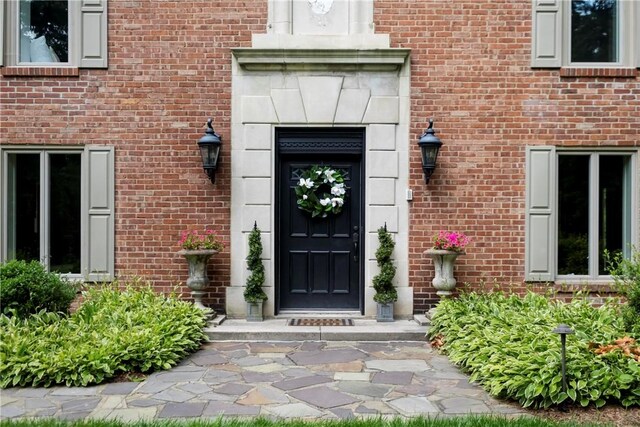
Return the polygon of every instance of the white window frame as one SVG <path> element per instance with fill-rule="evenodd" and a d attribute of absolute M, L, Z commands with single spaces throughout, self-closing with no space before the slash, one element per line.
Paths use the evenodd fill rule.
<path fill-rule="evenodd" d="M 589 262 L 588 267 L 589 275 L 559 275 L 558 270 L 559 215 L 555 216 L 556 240 L 554 245 L 555 251 L 555 279 L 564 283 L 573 282 L 611 282 L 611 275 L 599 275 L 599 254 L 598 239 L 600 230 L 598 225 L 599 213 L 599 173 L 600 167 L 599 160 L 601 156 L 630 156 L 629 174 L 630 192 L 629 209 L 632 216 L 628 222 L 631 228 L 629 232 L 630 244 L 637 244 L 637 226 L 640 215 L 637 203 L 638 182 L 637 165 L 637 153 L 632 151 L 616 150 L 572 150 L 556 149 L 556 170 L 559 172 L 559 160 L 561 155 L 589 156 L 589 212 L 588 245 Z M 556 173 L 556 206 L 559 206 L 559 174 Z M 635 211 L 635 221 L 633 217 Z M 625 252 L 629 248 L 624 248 Z"/>
<path fill-rule="evenodd" d="M 81 220 L 80 225 L 81 247 L 80 261 L 82 270 L 76 274 L 63 274 L 64 276 L 75 280 L 98 281 L 110 281 L 115 277 L 114 260 L 115 251 L 114 232 L 114 214 L 115 192 L 114 177 L 115 171 L 113 146 L 60 147 L 30 146 L 0 146 L 0 231 L 0 262 L 6 261 L 8 256 L 8 158 L 9 154 L 40 154 L 40 204 L 42 214 L 39 219 L 40 237 L 40 260 L 49 270 L 49 240 L 50 231 L 48 205 L 49 189 L 48 184 L 50 176 L 48 154 L 81 154 Z"/>
<path fill-rule="evenodd" d="M 108 63 L 107 16 L 108 4 L 107 0 L 69 0 L 69 21 L 68 25 L 69 37 L 69 43 L 68 62 L 20 62 L 19 11 L 19 0 L 0 0 L 0 33 L 0 66 L 41 67 L 107 68 Z"/>

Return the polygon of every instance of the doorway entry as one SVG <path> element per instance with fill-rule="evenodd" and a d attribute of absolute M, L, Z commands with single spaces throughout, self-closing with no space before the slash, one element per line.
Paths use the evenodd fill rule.
<path fill-rule="evenodd" d="M 363 243 L 364 161 L 363 154 L 365 133 L 363 128 L 277 128 L 276 133 L 277 161 L 276 200 L 276 313 L 282 310 L 347 311 L 363 311 Z M 303 173 L 314 165 L 328 166 L 340 172 L 345 182 L 346 196 L 342 211 L 337 214 L 330 214 L 325 218 L 314 217 L 298 208 L 295 189 Z"/>

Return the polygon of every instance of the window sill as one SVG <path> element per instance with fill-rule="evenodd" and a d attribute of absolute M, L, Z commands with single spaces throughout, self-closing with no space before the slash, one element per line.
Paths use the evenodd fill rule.
<path fill-rule="evenodd" d="M 614 283 L 611 279 L 611 281 L 605 279 L 591 280 L 583 279 L 585 280 L 557 280 L 553 286 L 554 291 L 559 292 L 566 293 L 585 292 L 601 294 L 614 294 L 618 292 Z"/>
<path fill-rule="evenodd" d="M 638 69 L 631 67 L 623 67 L 625 68 L 617 67 L 562 67 L 560 70 L 560 77 L 591 77 L 614 78 L 636 78 L 638 75 Z"/>
<path fill-rule="evenodd" d="M 31 66 L 7 66 L 1 68 L 2 75 L 6 77 L 79 77 L 79 67 L 70 67 L 40 66 L 35 67 Z"/>

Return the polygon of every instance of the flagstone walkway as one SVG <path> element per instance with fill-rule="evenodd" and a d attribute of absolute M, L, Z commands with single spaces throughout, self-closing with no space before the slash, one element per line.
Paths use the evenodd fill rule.
<path fill-rule="evenodd" d="M 469 383 L 467 378 L 425 342 L 219 342 L 206 344 L 202 349 L 171 370 L 152 374 L 142 382 L 110 383 L 92 387 L 13 388 L 0 391 L 0 420 L 28 417 L 54 417 L 60 419 L 116 419 L 127 420 L 178 418 L 216 418 L 222 416 L 263 416 L 271 418 L 303 418 L 322 419 L 379 416 L 387 417 L 442 416 L 482 413 L 513 415 L 523 413 L 519 406 L 495 400 L 477 386 Z"/>

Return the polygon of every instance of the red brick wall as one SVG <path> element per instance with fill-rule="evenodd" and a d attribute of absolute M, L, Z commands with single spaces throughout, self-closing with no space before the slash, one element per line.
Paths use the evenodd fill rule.
<path fill-rule="evenodd" d="M 208 1 L 110 0 L 109 5 L 109 70 L 79 70 L 79 77 L 0 77 L 1 117 L 1 144 L 62 144 L 67 145 L 108 144 L 116 147 L 116 272 L 119 277 L 135 275 L 151 280 L 159 290 L 168 291 L 188 278 L 186 261 L 176 254 L 181 230 L 208 226 L 220 233 L 225 243 L 229 244 L 230 186 L 231 47 L 250 47 L 251 32 L 265 32 L 267 16 L 266 1 Z M 220 169 L 212 186 L 203 170 L 196 143 L 203 134 L 207 117 L 213 117 L 215 129 L 223 138 Z M 210 262 L 211 293 L 206 301 L 217 309 L 224 309 L 224 287 L 228 285 L 230 274 L 228 249 Z M 180 290 L 187 295 L 186 286 Z"/>
<path fill-rule="evenodd" d="M 478 288 L 481 282 L 509 284 L 516 289 L 524 290 L 524 199 L 525 145 L 550 144 L 561 146 L 640 146 L 640 85 L 635 71 L 626 78 L 562 77 L 560 70 L 537 70 L 530 67 L 531 2 L 527 0 L 477 1 L 445 1 L 431 0 L 397 1 L 375 0 L 376 32 L 391 33 L 392 47 L 411 48 L 412 97 L 411 102 L 411 146 L 410 185 L 414 190 L 414 199 L 410 208 L 410 284 L 415 290 L 416 312 L 423 310 L 438 299 L 430 283 L 433 276 L 433 265 L 422 253 L 431 246 L 432 235 L 442 229 L 463 231 L 473 239 L 465 255 L 457 259 L 457 282 L 467 282 Z M 427 186 L 424 182 L 416 142 L 428 123 L 429 117 L 434 117 L 438 135 L 444 143 L 435 173 Z"/>
<path fill-rule="evenodd" d="M 458 259 L 458 281 L 477 285 L 480 281 L 511 283 L 521 288 L 524 270 L 524 158 L 526 144 L 637 146 L 640 123 L 640 85 L 637 78 L 562 77 L 560 71 L 530 69 L 530 0 L 374 0 L 376 32 L 390 34 L 393 47 L 411 48 L 412 97 L 410 186 L 415 192 L 410 208 L 410 284 L 415 290 L 416 312 L 427 308 L 436 298 L 430 283 L 433 268 L 422 252 L 431 246 L 431 236 L 440 229 L 461 230 L 473 238 L 467 255 Z M 177 255 L 180 231 L 190 227 L 213 227 L 229 244 L 231 115 L 231 47 L 250 47 L 251 33 L 266 32 L 267 0 L 185 1 L 113 0 L 109 2 L 109 70 L 80 70 L 78 77 L 0 77 L 0 141 L 4 144 L 108 144 L 116 146 L 116 269 L 119 276 L 140 275 L 154 282 L 159 289 L 166 290 L 187 279 L 186 262 Z M 213 116 L 215 129 L 223 138 L 221 167 L 212 186 L 203 172 L 196 146 L 207 118 Z M 428 185 L 424 184 L 416 142 L 431 117 L 435 117 L 435 127 L 444 144 L 436 172 Z M 221 310 L 230 274 L 228 250 L 209 262 L 213 288 L 206 302 Z"/>

